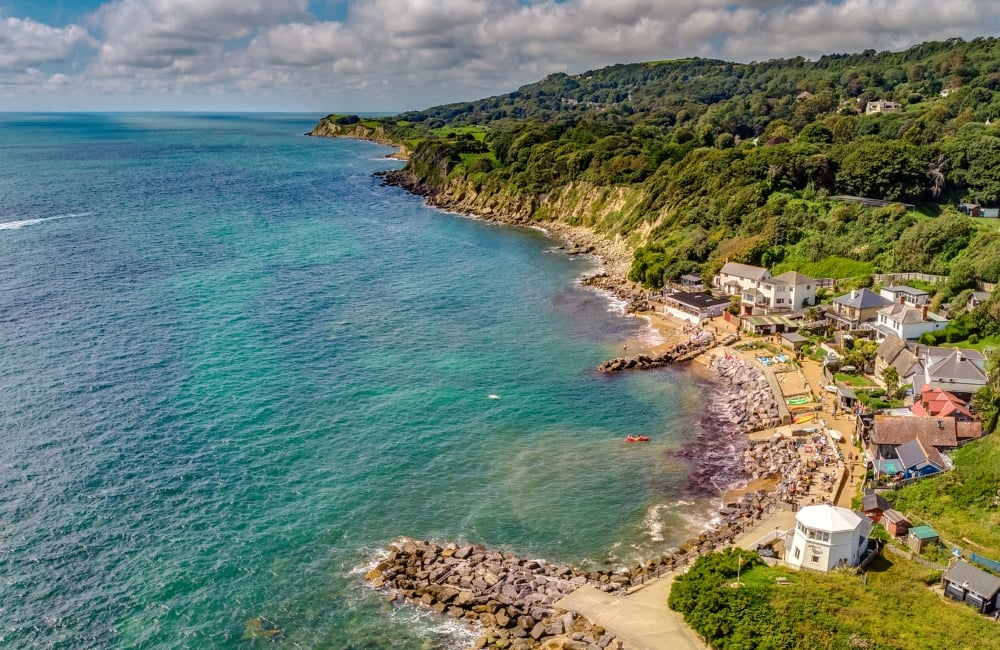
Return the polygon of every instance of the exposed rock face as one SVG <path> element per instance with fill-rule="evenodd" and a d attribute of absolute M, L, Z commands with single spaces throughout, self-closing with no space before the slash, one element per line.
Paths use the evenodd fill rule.
<path fill-rule="evenodd" d="M 400 151 L 393 156 L 406 160 L 410 152 L 404 147 L 393 141 L 386 133 L 382 125 L 374 128 L 369 128 L 359 123 L 347 125 L 340 125 L 324 116 L 308 135 L 318 137 L 339 137 L 352 138 L 372 141 L 381 144 L 391 146 L 400 146 Z"/>

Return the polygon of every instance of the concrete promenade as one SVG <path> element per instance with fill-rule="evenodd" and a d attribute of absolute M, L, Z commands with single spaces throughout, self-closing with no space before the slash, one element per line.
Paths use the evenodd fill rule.
<path fill-rule="evenodd" d="M 602 626 L 609 632 L 624 642 L 623 650 L 707 650 L 708 648 L 683 621 L 679 614 L 669 609 L 667 601 L 675 573 L 671 572 L 648 582 L 642 587 L 625 596 L 609 595 L 586 584 L 556 603 L 557 607 L 572 611 L 584 616 L 594 623 Z M 609 650 L 618 650 L 612 646 Z"/>

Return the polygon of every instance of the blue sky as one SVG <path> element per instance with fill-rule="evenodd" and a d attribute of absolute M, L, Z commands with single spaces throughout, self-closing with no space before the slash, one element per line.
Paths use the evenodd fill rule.
<path fill-rule="evenodd" d="M 554 72 L 578 72 L 619 62 L 698 56 L 743 61 L 878 49 L 901 49 L 926 40 L 1000 34 L 1000 4 L 993 0 L 583 0 L 0 0 L 0 110 L 138 110 L 401 111 L 506 92 Z"/>

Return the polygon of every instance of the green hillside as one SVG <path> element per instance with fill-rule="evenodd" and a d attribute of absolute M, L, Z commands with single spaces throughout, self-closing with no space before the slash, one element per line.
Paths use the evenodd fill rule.
<path fill-rule="evenodd" d="M 410 112 L 382 120 L 385 130 L 414 152 L 404 173 L 406 184 L 432 196 L 449 196 L 458 208 L 495 214 L 499 205 L 513 206 L 535 221 L 558 219 L 627 239 L 636 252 L 630 277 L 652 288 L 692 271 L 709 278 L 727 259 L 776 268 L 847 273 L 909 271 L 955 275 L 945 300 L 981 280 L 1000 281 L 1000 220 L 970 218 L 955 209 L 963 200 L 1000 208 L 1000 39 L 924 43 L 904 51 L 829 55 L 812 62 L 801 58 L 745 64 L 699 59 L 617 65 L 576 75 L 556 74 L 506 95 Z M 865 114 L 868 103 L 879 99 L 899 104 L 895 113 Z M 841 195 L 861 196 L 891 203 L 878 209 L 837 199 Z"/>

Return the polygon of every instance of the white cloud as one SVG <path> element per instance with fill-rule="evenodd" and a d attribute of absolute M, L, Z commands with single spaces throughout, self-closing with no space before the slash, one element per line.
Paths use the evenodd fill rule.
<path fill-rule="evenodd" d="M 301 97 L 317 110 L 406 109 L 505 92 L 555 71 L 577 72 L 619 62 L 697 56 L 746 61 L 873 49 L 901 49 L 924 40 L 989 35 L 1000 32 L 1000 9 L 993 0 L 952 0 L 934 3 L 920 0 L 539 0 L 525 4 L 517 0 L 349 0 L 344 21 L 320 21 L 308 13 L 309 0 L 110 0 L 91 19 L 95 50 L 82 68 L 58 70 L 63 76 L 43 87 L 98 89 L 109 97 L 149 92 L 180 101 L 185 97 L 234 97 L 233 107 L 248 106 L 240 97 L 265 98 L 275 108 L 287 97 Z M 53 28 L 28 19 L 0 21 L 0 68 L 23 68 L 64 60 L 76 45 L 90 41 L 83 27 Z"/>
<path fill-rule="evenodd" d="M 21 70 L 43 64 L 64 61 L 76 46 L 90 42 L 88 34 L 82 27 L 75 25 L 59 28 L 55 28 L 29 19 L 8 18 L 0 19 L 0 70 Z"/>

